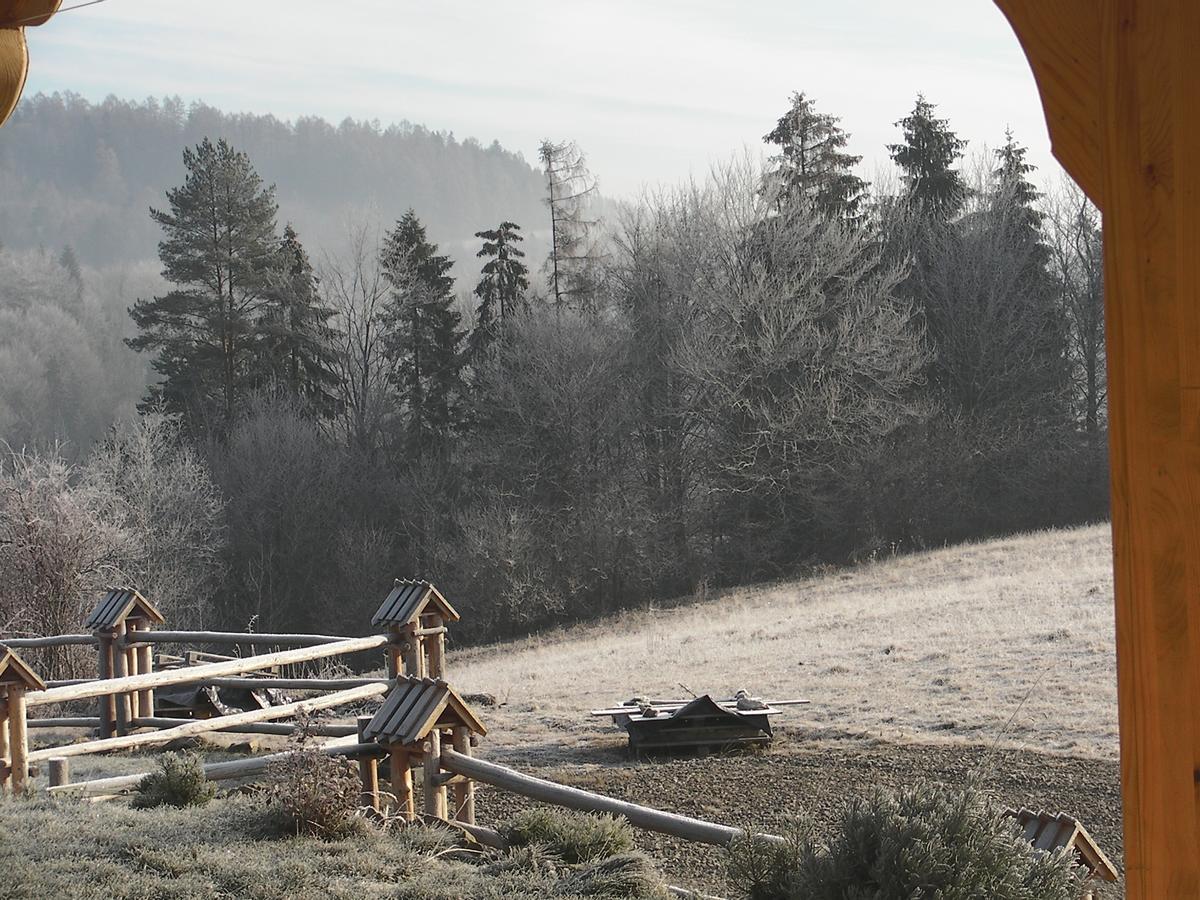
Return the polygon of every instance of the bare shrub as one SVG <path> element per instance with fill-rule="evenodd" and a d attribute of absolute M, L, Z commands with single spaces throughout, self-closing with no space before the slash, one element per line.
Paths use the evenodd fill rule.
<path fill-rule="evenodd" d="M 267 806 L 291 832 L 297 835 L 305 834 L 330 839 L 342 839 L 366 828 L 366 821 L 359 813 L 361 786 L 355 767 L 347 760 L 327 755 L 314 745 L 306 717 L 301 717 L 291 740 L 290 754 L 269 766 L 270 781 L 262 795 Z"/>

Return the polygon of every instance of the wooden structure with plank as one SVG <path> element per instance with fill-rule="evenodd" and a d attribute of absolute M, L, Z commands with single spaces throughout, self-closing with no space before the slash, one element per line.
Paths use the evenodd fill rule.
<path fill-rule="evenodd" d="M 616 725 L 628 732 L 630 752 L 636 756 L 647 752 L 697 749 L 703 752 L 719 752 L 731 749 L 769 746 L 773 736 L 769 717 L 780 714 L 781 710 L 767 703 L 739 704 L 738 699 L 718 701 L 706 694 L 687 701 L 658 702 L 634 699 L 615 707 L 590 711 L 591 715 L 611 717 Z"/>
<path fill-rule="evenodd" d="M 424 580 L 398 579 L 372 619 L 372 625 L 385 629 L 390 638 L 389 663 L 389 675 L 393 677 L 403 676 L 445 678 L 445 639 L 447 623 L 460 621 L 459 613 L 432 584 Z"/>
<path fill-rule="evenodd" d="M 45 684 L 19 656 L 10 650 L 6 650 L 0 657 L 0 789 L 20 793 L 26 788 L 30 773 L 27 722 L 27 692 L 45 690 Z"/>
<path fill-rule="evenodd" d="M 443 749 L 451 749 L 470 758 L 473 739 L 486 734 L 486 727 L 455 690 L 440 679 L 406 677 L 397 679 L 380 708 L 360 732 L 360 743 L 375 742 L 388 752 L 391 787 L 399 810 L 410 821 L 416 817 L 411 769 L 419 761 L 423 768 L 424 810 L 426 815 L 442 819 L 454 818 L 473 825 L 475 820 L 474 785 L 468 778 L 444 774 L 441 763 Z M 364 775 L 364 793 L 372 793 L 371 782 L 378 779 L 367 771 Z M 447 796 L 447 785 L 453 788 L 454 814 L 450 814 Z M 372 798 L 372 805 L 378 807 L 377 796 Z"/>
<path fill-rule="evenodd" d="M 97 640 L 99 678 L 120 678 L 130 675 L 148 674 L 153 671 L 152 650 L 149 643 L 138 645 L 129 642 L 130 636 L 149 631 L 153 625 L 162 625 L 165 621 L 163 615 L 136 590 L 129 588 L 115 588 L 107 592 L 85 622 L 85 628 L 89 629 Z M 101 696 L 99 703 L 100 728 L 102 737 L 126 734 L 134 718 L 154 716 L 154 693 L 152 688 L 126 694 Z"/>
<path fill-rule="evenodd" d="M 1071 848 L 1078 863 L 1088 871 L 1089 879 L 1113 883 L 1119 879 L 1119 874 L 1115 866 L 1103 852 L 1083 825 L 1076 819 L 1063 813 L 1054 814 L 1022 808 L 1018 809 L 1004 809 L 1003 816 L 1015 819 L 1024 836 L 1036 849 L 1052 852 L 1065 848 Z"/>

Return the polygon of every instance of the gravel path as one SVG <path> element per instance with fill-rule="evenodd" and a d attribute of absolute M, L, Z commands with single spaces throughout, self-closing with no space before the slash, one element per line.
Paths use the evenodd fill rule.
<path fill-rule="evenodd" d="M 807 812 L 821 827 L 832 826 L 848 798 L 868 792 L 874 786 L 896 787 L 925 778 L 960 785 L 975 776 L 979 785 L 1006 805 L 1065 812 L 1080 819 L 1104 851 L 1121 868 L 1122 860 L 1119 765 L 1115 761 L 1038 753 L 1024 750 L 998 750 L 993 754 L 984 746 L 943 744 L 899 744 L 857 739 L 803 741 L 785 736 L 780 746 L 764 754 L 672 759 L 637 763 L 622 759 L 615 745 L 599 750 L 587 764 L 554 765 L 542 759 L 496 759 L 553 780 L 651 806 L 742 827 L 777 833 L 789 816 Z M 736 898 L 738 891 L 725 880 L 723 855 L 718 849 L 639 831 L 639 841 L 676 884 Z M 520 798 L 481 785 L 478 802 L 480 823 L 497 822 L 525 804 Z M 1105 898 L 1124 896 L 1120 885 L 1104 893 Z"/>

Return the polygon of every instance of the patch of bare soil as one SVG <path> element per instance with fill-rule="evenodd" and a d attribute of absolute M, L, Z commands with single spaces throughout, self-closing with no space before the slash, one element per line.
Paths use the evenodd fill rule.
<path fill-rule="evenodd" d="M 501 760 L 532 774 L 645 805 L 764 832 L 778 832 L 790 816 L 810 815 L 822 830 L 832 829 L 848 801 L 877 787 L 897 787 L 925 779 L 959 785 L 972 781 L 1006 805 L 1065 812 L 1080 819 L 1109 857 L 1121 868 L 1122 854 L 1119 766 L 1116 761 L 1007 749 L 992 751 L 986 746 L 941 744 L 898 744 L 857 739 L 800 741 L 785 734 L 776 749 L 760 754 L 663 759 L 638 762 L 623 758 L 615 743 L 597 750 L 585 764 L 547 764 L 544 756 Z M 640 845 L 658 861 L 672 883 L 733 898 L 740 894 L 725 878 L 725 856 L 720 849 L 639 831 Z M 479 822 L 488 824 L 505 818 L 528 802 L 482 785 L 478 796 Z M 1102 895 L 1107 898 L 1124 896 L 1120 884 Z"/>

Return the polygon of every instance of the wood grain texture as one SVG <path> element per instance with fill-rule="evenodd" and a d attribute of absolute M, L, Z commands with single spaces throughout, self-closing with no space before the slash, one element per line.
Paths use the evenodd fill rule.
<path fill-rule="evenodd" d="M 1031 61 L 1055 136 L 1055 152 L 1104 209 L 1113 537 L 1127 896 L 1132 900 L 1200 897 L 1200 821 L 1197 775 L 1200 768 L 1200 262 L 1197 258 L 1200 230 L 1200 74 L 1195 50 L 1200 44 L 1200 6 L 1193 0 L 1103 0 L 1085 5 L 1100 18 L 1097 32 L 1087 18 L 1081 31 L 1082 3 L 996 0 L 1011 20 Z M 1064 90 L 1066 68 L 1060 48 L 1064 41 L 1081 42 L 1086 34 L 1096 49 L 1075 56 L 1099 62 L 1093 81 L 1099 101 L 1093 141 L 1060 124 L 1079 114 L 1079 92 Z M 1098 151 L 1100 183 L 1095 185 L 1095 166 L 1085 158 Z"/>
<path fill-rule="evenodd" d="M 44 24 L 60 7 L 63 0 L 0 0 L 0 27 L 34 26 Z"/>
<path fill-rule="evenodd" d="M 0 127 L 9 118 L 16 106 L 24 86 L 28 69 L 28 54 L 23 29 L 17 28 L 0 28 Z"/>

